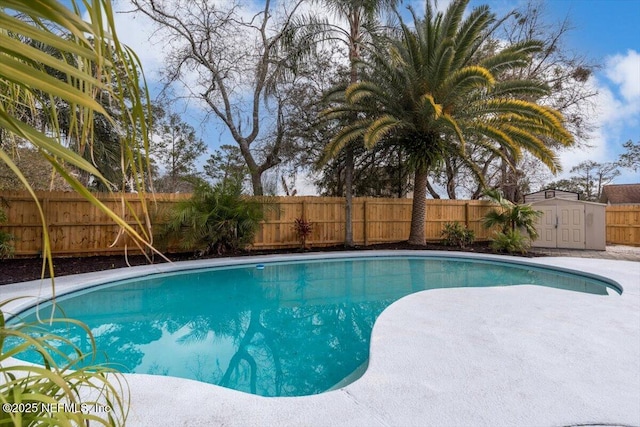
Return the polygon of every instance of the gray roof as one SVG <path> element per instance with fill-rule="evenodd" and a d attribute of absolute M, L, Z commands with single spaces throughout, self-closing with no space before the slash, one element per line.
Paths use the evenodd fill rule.
<path fill-rule="evenodd" d="M 618 204 L 640 204 L 640 184 L 618 184 L 614 185 L 604 185 L 602 192 L 600 202 L 604 203 L 608 203 L 613 205 Z"/>

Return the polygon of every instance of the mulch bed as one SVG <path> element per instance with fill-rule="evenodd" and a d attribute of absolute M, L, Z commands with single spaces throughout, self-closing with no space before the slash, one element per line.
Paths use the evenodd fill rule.
<path fill-rule="evenodd" d="M 54 258 L 54 268 L 56 277 L 75 274 L 107 270 L 127 267 L 127 260 L 122 254 L 113 256 L 75 257 Z M 13 259 L 0 260 L 0 285 L 37 279 L 41 277 L 42 260 L 35 258 L 15 258 Z M 449 247 L 434 243 L 421 246 L 410 245 L 404 241 L 399 243 L 381 244 L 359 247 L 348 248 L 342 245 L 329 247 L 313 248 L 313 252 L 329 252 L 351 250 L 440 250 L 460 251 L 459 248 Z M 260 250 L 231 252 L 221 255 L 225 257 L 291 253 L 300 253 L 300 250 L 290 249 L 280 250 Z M 496 253 L 489 247 L 487 242 L 476 242 L 464 250 L 468 252 L 485 253 Z M 168 258 L 172 261 L 180 261 L 198 259 L 193 253 L 183 253 L 181 254 L 169 254 Z M 148 260 L 142 255 L 128 257 L 129 265 L 133 266 L 150 264 Z M 156 256 L 153 263 L 161 263 L 166 261 Z M 210 256 L 205 258 L 212 258 L 221 256 Z M 530 253 L 525 256 L 536 256 Z"/>

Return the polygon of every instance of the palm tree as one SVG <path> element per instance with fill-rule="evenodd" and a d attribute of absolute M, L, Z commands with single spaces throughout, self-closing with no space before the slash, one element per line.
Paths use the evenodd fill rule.
<path fill-rule="evenodd" d="M 516 204 L 505 198 L 502 193 L 494 189 L 485 191 L 485 193 L 491 200 L 499 205 L 499 209 L 493 209 L 488 212 L 483 219 L 483 224 L 486 228 L 490 228 L 494 226 L 501 226 L 502 234 L 513 233 L 519 230 L 517 229 L 523 228 L 531 240 L 535 240 L 538 236 L 535 226 L 536 219 L 542 215 L 541 211 L 533 209 L 531 205 L 525 204 L 524 205 Z"/>
<path fill-rule="evenodd" d="M 349 73 L 349 84 L 356 84 L 359 80 L 357 64 L 360 60 L 363 47 L 367 44 L 379 29 L 377 18 L 382 12 L 391 10 L 398 2 L 397 0 L 319 0 L 336 19 L 346 21 L 348 29 L 337 25 L 324 24 L 318 26 L 316 22 L 311 28 L 317 28 L 321 32 L 327 34 L 327 39 L 333 41 L 340 41 L 346 44 L 350 66 Z M 349 247 L 353 246 L 352 209 L 354 161 L 354 143 L 344 145 L 345 156 L 345 246 Z"/>
<path fill-rule="evenodd" d="M 337 105 L 324 111 L 325 118 L 344 120 L 355 115 L 358 119 L 343 127 L 334 137 L 325 150 L 325 160 L 332 157 L 349 142 L 362 138 L 366 147 L 372 148 L 383 141 L 397 145 L 409 156 L 414 173 L 414 193 L 409 244 L 425 245 L 424 225 L 428 171 L 448 157 L 460 158 L 482 181 L 482 176 L 468 154 L 467 145 L 478 145 L 500 157 L 519 159 L 523 149 L 529 151 L 555 172 L 559 167 L 557 158 L 544 141 L 548 137 L 564 145 L 570 145 L 574 140 L 563 126 L 562 116 L 556 110 L 515 98 L 525 94 L 534 98 L 548 92 L 547 86 L 539 82 L 513 79 L 496 81 L 515 69 L 527 65 L 531 54 L 540 49 L 540 43 L 530 41 L 512 45 L 492 53 L 488 50 L 482 51 L 495 18 L 486 6 L 476 8 L 463 20 L 463 15 L 469 0 L 454 0 L 445 13 L 435 13 L 431 4 L 427 3 L 425 19 L 418 18 L 412 10 L 414 30 L 401 21 L 400 36 L 387 42 L 372 54 L 372 58 L 366 65 L 369 78 L 332 94 Z"/>
<path fill-rule="evenodd" d="M 194 188 L 193 194 L 190 199 L 179 202 L 170 212 L 164 233 L 167 238 L 178 239 L 185 250 L 197 250 L 201 255 L 214 253 L 220 255 L 230 250 L 242 249 L 252 242 L 264 216 L 262 205 L 255 200 L 244 198 L 242 194 L 242 180 L 221 182 L 212 186 L 203 180 L 193 180 Z"/>

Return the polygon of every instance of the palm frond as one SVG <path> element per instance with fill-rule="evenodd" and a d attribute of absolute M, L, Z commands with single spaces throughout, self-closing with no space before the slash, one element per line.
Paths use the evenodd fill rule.
<path fill-rule="evenodd" d="M 534 40 L 529 40 L 510 45 L 494 55 L 489 56 L 480 61 L 480 65 L 486 68 L 496 75 L 506 70 L 524 67 L 530 63 L 532 55 L 540 51 L 543 47 L 541 42 Z"/>
<path fill-rule="evenodd" d="M 344 146 L 362 137 L 365 133 L 368 127 L 368 121 L 364 120 L 360 120 L 342 128 L 332 139 L 326 147 L 319 162 L 321 164 L 328 162 L 330 158 L 334 157 Z"/>
<path fill-rule="evenodd" d="M 370 124 L 364 134 L 364 144 L 366 148 L 370 149 L 378 143 L 383 138 L 395 129 L 402 125 L 401 120 L 389 115 L 384 115 Z"/>

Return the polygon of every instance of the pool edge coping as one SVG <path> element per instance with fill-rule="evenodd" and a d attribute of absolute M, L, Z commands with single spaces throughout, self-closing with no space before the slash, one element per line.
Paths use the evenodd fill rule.
<path fill-rule="evenodd" d="M 618 290 L 620 295 L 625 292 L 624 286 L 610 277 L 560 266 L 548 266 L 532 260 L 548 259 L 554 257 L 524 258 L 511 255 L 485 254 L 457 251 L 407 250 L 374 250 L 370 251 L 314 252 L 288 254 L 260 255 L 246 257 L 214 258 L 137 266 L 55 277 L 56 297 L 60 297 L 68 294 L 118 281 L 136 278 L 143 278 L 157 274 L 229 266 L 240 266 L 273 262 L 315 260 L 353 258 L 404 257 L 409 256 L 431 258 L 448 258 L 489 260 L 510 264 L 547 268 L 554 271 L 578 275 L 606 282 Z M 0 286 L 1 291 L 9 290 L 9 297 L 2 296 L 2 301 L 20 298 L 5 305 L 3 309 L 7 320 L 24 311 L 52 298 L 51 279 L 37 279 L 31 281 L 14 283 Z M 616 262 L 620 260 L 605 260 Z M 105 278 L 105 273 L 111 277 Z M 35 291 L 35 295 L 28 294 Z"/>

